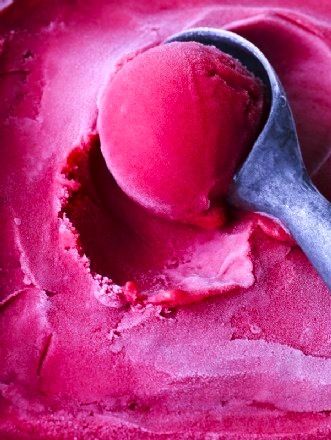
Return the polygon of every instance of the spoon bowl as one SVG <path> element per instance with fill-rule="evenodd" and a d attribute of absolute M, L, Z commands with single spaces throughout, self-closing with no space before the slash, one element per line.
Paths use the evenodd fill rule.
<path fill-rule="evenodd" d="M 269 111 L 265 124 L 245 162 L 235 176 L 229 190 L 228 197 L 229 202 L 238 208 L 264 213 L 280 221 L 291 234 L 331 290 L 331 203 L 322 196 L 310 180 L 303 161 L 292 113 L 283 87 L 274 69 L 260 50 L 248 40 L 232 32 L 220 29 L 206 28 L 195 28 L 173 35 L 164 43 L 193 41 L 213 46 L 239 60 L 249 71 L 262 80 L 266 88 Z"/>

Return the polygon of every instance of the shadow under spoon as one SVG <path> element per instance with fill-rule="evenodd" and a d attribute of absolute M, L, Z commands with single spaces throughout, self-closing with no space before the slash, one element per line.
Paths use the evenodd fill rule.
<path fill-rule="evenodd" d="M 291 110 L 283 87 L 273 68 L 267 59 L 257 47 L 244 38 L 234 33 L 220 29 L 206 28 L 196 28 L 173 35 L 164 43 L 194 41 L 207 45 L 211 45 L 239 60 L 250 71 L 262 80 L 266 87 L 268 98 L 270 102 L 269 113 L 265 124 L 250 153 L 240 170 L 236 173 L 229 191 L 228 198 L 231 204 L 241 209 L 264 213 L 280 220 L 291 234 L 325 282 L 331 290 L 331 204 L 316 188 L 311 181 L 304 165 Z"/>

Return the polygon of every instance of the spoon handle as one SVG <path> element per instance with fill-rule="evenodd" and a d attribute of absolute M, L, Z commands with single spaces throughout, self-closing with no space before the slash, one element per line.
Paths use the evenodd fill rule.
<path fill-rule="evenodd" d="M 293 237 L 331 290 L 331 203 L 323 197 L 308 179 L 298 182 L 298 185 L 288 187 L 287 189 L 291 203 L 278 206 L 277 216 L 289 230 Z"/>
<path fill-rule="evenodd" d="M 263 133 L 259 137 L 252 151 L 241 170 L 236 175 L 229 194 L 230 201 L 238 207 L 245 209 L 266 213 L 282 221 L 327 285 L 331 291 L 331 203 L 323 197 L 313 185 L 304 166 L 296 133 L 295 126 L 291 111 L 280 84 L 275 94 L 273 108 Z"/>

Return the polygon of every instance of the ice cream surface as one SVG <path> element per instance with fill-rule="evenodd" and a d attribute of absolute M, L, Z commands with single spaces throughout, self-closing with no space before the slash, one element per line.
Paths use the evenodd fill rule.
<path fill-rule="evenodd" d="M 176 42 L 155 47 L 124 61 L 115 74 L 110 78 L 101 101 L 98 129 L 100 134 L 101 150 L 108 166 L 120 187 L 133 199 L 154 212 L 169 218 L 195 223 L 207 222 L 210 208 L 220 203 L 221 198 L 225 196 L 230 182 L 240 162 L 248 151 L 261 126 L 264 96 L 262 83 L 245 69 L 239 62 L 215 48 L 192 42 L 180 43 Z M 211 215 L 215 218 L 215 210 L 211 209 Z"/>
<path fill-rule="evenodd" d="M 331 294 L 301 251 L 275 223 L 257 214 L 229 211 L 228 224 L 217 230 L 201 229 L 157 217 L 128 197 L 115 182 L 101 154 L 97 120 L 101 93 L 125 56 L 160 45 L 169 35 L 193 26 L 223 27 L 239 33 L 260 47 L 274 66 L 285 87 L 294 113 L 305 163 L 317 187 L 330 200 L 330 170 L 331 12 L 328 1 L 266 0 L 261 8 L 253 1 L 195 1 L 114 2 L 102 0 L 43 2 L 3 2 L 0 18 L 1 172 L 0 285 L 0 439 L 12 439 L 193 439 L 312 439 L 331 438 Z"/>

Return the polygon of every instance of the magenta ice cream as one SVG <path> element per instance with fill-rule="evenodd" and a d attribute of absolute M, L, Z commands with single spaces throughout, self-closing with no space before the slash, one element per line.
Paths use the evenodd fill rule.
<path fill-rule="evenodd" d="M 262 125 L 264 94 L 262 83 L 250 74 L 239 62 L 215 48 L 192 42 L 160 45 L 123 61 L 114 75 L 110 78 L 101 100 L 98 126 L 102 151 L 109 169 L 124 192 L 143 206 L 160 215 L 177 220 L 194 223 L 210 223 L 210 216 L 215 223 L 215 207 L 220 208 L 220 201 L 226 194 L 235 171 L 247 152 Z M 223 214 L 217 223 L 224 223 Z"/>
<path fill-rule="evenodd" d="M 248 38 L 265 52 L 285 85 L 295 117 L 305 162 L 318 189 L 330 200 L 330 91 L 331 10 L 327 2 L 267 1 L 262 8 L 250 1 L 232 2 L 108 2 L 89 2 L 31 2 L 4 4 L 0 17 L 1 35 L 1 149 L 0 346 L 0 437 L 4 439 L 177 439 L 239 438 L 328 439 L 331 434 L 331 301 L 330 292 L 303 254 L 278 224 L 257 214 L 229 210 L 227 225 L 217 229 L 196 228 L 157 217 L 123 193 L 108 169 L 101 153 L 97 121 L 100 97 L 122 57 L 159 45 L 171 34 L 192 26 L 226 27 Z"/>

